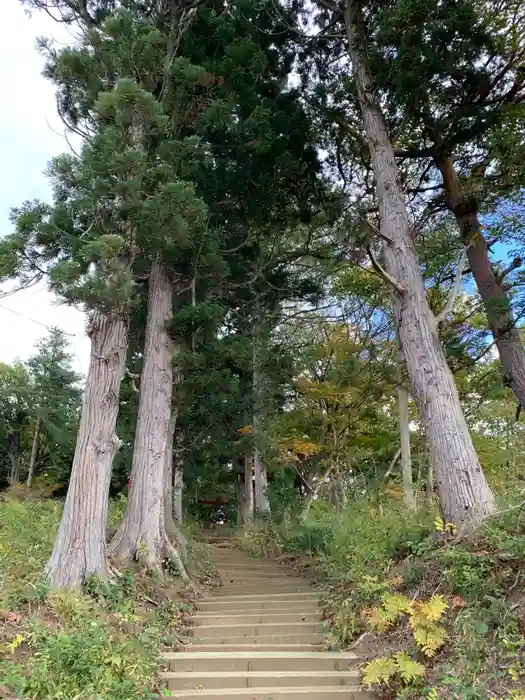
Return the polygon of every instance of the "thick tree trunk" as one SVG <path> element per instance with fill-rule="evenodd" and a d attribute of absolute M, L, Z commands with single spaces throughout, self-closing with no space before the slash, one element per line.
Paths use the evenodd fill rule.
<path fill-rule="evenodd" d="M 90 363 L 86 383 L 82 411 L 70 481 L 60 526 L 46 571 L 51 584 L 55 588 L 79 587 L 88 575 L 96 575 L 102 578 L 107 577 L 106 536 L 108 497 L 113 459 L 121 444 L 115 432 L 119 403 L 120 384 L 124 373 L 127 345 L 127 321 L 119 314 L 107 314 L 98 310 L 91 313 L 87 331 L 91 339 Z"/>
<path fill-rule="evenodd" d="M 27 479 L 26 484 L 26 488 L 29 490 L 31 487 L 34 474 L 35 470 L 36 461 L 38 453 L 41 423 L 41 418 L 39 414 L 37 414 L 35 424 L 30 461 Z"/>
<path fill-rule="evenodd" d="M 479 463 L 461 407 L 457 390 L 438 338 L 436 324 L 429 305 L 410 231 L 406 205 L 392 145 L 384 118 L 374 94 L 373 83 L 366 57 L 365 32 L 356 0 L 346 0 L 345 19 L 351 60 L 377 188 L 381 233 L 386 240 L 384 257 L 387 269 L 385 276 L 395 288 L 394 312 L 396 328 L 405 357 L 414 395 L 426 432 L 431 460 L 436 476 L 443 515 L 447 522 L 455 522 L 461 531 L 466 531 L 495 510 L 494 500 Z"/>
<path fill-rule="evenodd" d="M 180 559 L 166 534 L 164 508 L 165 500 L 165 475 L 167 464 L 166 453 L 172 450 L 169 434 L 173 387 L 173 342 L 167 329 L 167 325 L 172 316 L 173 287 L 164 265 L 157 258 L 152 265 L 149 282 L 148 309 L 137 423 L 132 462 L 131 485 L 125 517 L 109 548 L 110 554 L 120 561 L 139 560 L 151 569 L 160 569 L 164 558 L 174 558 L 178 565 Z"/>
<path fill-rule="evenodd" d="M 262 446 L 264 442 L 264 377 L 263 364 L 264 344 L 262 323 L 260 317 L 261 312 L 257 303 L 255 309 L 252 336 L 252 366 L 253 408 L 253 463 L 255 486 L 255 513 L 266 516 L 270 513 L 270 505 L 268 497 L 268 490 L 267 471 L 262 452 Z"/>
<path fill-rule="evenodd" d="M 502 366 L 505 385 L 512 389 L 520 405 L 525 407 L 525 351 L 522 345 L 520 334 L 516 326 L 510 299 L 503 285 L 503 280 L 496 275 L 490 260 L 488 247 L 483 235 L 477 212 L 477 201 L 464 193 L 451 157 L 447 157 L 436 160 L 442 176 L 448 206 L 455 216 L 458 224 L 463 242 L 467 248 L 467 256 L 474 280 L 483 303 L 488 322 L 498 350 Z"/>

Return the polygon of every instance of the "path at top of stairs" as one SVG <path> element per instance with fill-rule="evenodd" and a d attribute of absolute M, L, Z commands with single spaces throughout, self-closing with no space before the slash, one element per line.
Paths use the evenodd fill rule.
<path fill-rule="evenodd" d="M 162 675 L 173 698 L 184 700 L 210 699 L 231 700 L 366 700 L 374 696 L 360 688 L 358 666 L 361 660 L 354 652 L 323 652 L 325 630 L 318 605 L 320 594 L 311 584 L 279 564 L 254 558 L 236 548 L 231 540 L 219 538 L 211 544 L 213 557 L 220 572 L 223 585 L 210 596 L 199 601 L 194 623 L 192 642 L 181 651 L 164 654 L 169 670 Z"/>

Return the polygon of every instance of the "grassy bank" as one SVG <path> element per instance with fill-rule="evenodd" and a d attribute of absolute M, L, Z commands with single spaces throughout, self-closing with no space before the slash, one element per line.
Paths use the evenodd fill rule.
<path fill-rule="evenodd" d="M 249 529 L 243 536 L 243 545 L 251 551 L 270 556 L 283 556 L 286 552 L 297 558 L 297 565 L 310 567 L 330 591 L 323 604 L 330 629 L 327 644 L 339 648 L 347 648 L 357 644 L 371 663 L 364 666 L 364 678 L 385 698 L 428 698 L 444 700 L 485 700 L 493 698 L 525 700 L 525 516 L 518 507 L 487 522 L 474 539 L 457 542 L 452 528 L 441 522 L 433 510 L 424 508 L 412 516 L 401 506 L 391 504 L 381 507 L 364 500 L 351 503 L 346 510 L 336 512 L 323 504 L 316 504 L 305 522 L 288 518 L 278 525 L 269 522 Z"/>
<path fill-rule="evenodd" d="M 51 593 L 41 574 L 51 550 L 60 515 L 60 505 L 50 500 L 18 500 L 8 498 L 0 501 L 0 679 L 0 697 L 5 700 L 20 698 L 31 700 L 92 700 L 103 698 L 114 700 L 143 700 L 161 695 L 155 681 L 161 650 L 168 645 L 172 649 L 185 634 L 185 615 L 193 609 L 190 601 L 177 578 L 150 576 L 138 568 L 116 572 L 114 580 L 106 585 L 93 579 L 78 593 Z M 213 576 L 204 545 L 191 542 L 192 560 L 200 562 L 195 573 L 202 581 Z M 119 519 L 123 505 L 116 503 L 112 505 L 110 521 L 114 525 Z"/>

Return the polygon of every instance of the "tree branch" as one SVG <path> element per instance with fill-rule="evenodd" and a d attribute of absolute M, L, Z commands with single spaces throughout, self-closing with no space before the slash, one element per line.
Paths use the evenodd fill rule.
<path fill-rule="evenodd" d="M 517 269 L 521 267 L 522 263 L 522 258 L 518 256 L 514 258 L 508 267 L 500 272 L 499 271 L 496 275 L 497 282 L 501 284 L 506 277 L 512 272 Z"/>
<path fill-rule="evenodd" d="M 380 264 L 375 257 L 370 247 L 367 246 L 366 250 L 373 267 L 379 276 L 389 284 L 394 287 L 399 294 L 403 295 L 406 293 L 406 289 L 385 270 Z"/>
<path fill-rule="evenodd" d="M 467 248 L 465 247 L 462 252 L 459 259 L 454 283 L 448 300 L 443 310 L 435 318 L 437 324 L 444 320 L 451 311 L 453 310 L 454 304 L 460 292 L 463 270 L 467 256 Z"/>

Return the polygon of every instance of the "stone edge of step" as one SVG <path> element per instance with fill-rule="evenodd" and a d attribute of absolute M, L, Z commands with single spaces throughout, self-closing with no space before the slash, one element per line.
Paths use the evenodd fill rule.
<path fill-rule="evenodd" d="M 260 651 L 256 650 L 256 645 L 246 645 L 251 647 L 255 647 L 253 651 L 216 651 L 208 652 L 198 651 L 191 654 L 192 658 L 217 659 L 233 658 L 236 659 L 306 659 L 317 659 L 321 658 L 325 659 L 342 660 L 360 660 L 364 658 L 355 652 L 347 651 L 340 652 L 336 651 Z M 164 652 L 160 658 L 167 663 L 183 656 L 187 656 L 187 652 L 183 651 L 176 652 Z"/>
<path fill-rule="evenodd" d="M 294 695 L 307 696 L 311 694 L 318 697 L 331 696 L 335 694 L 349 696 L 349 694 L 358 694 L 363 696 L 363 698 L 370 698 L 375 697 L 366 689 L 359 685 L 347 685 L 345 686 L 313 686 L 293 687 L 283 686 L 253 688 L 211 689 L 173 690 L 167 691 L 166 697 L 176 698 L 195 697 L 218 697 L 225 700 L 225 690 L 228 694 L 228 698 L 236 696 L 244 696 L 251 700 L 255 697 L 260 696 L 268 697 L 273 699 L 281 696 Z"/>

